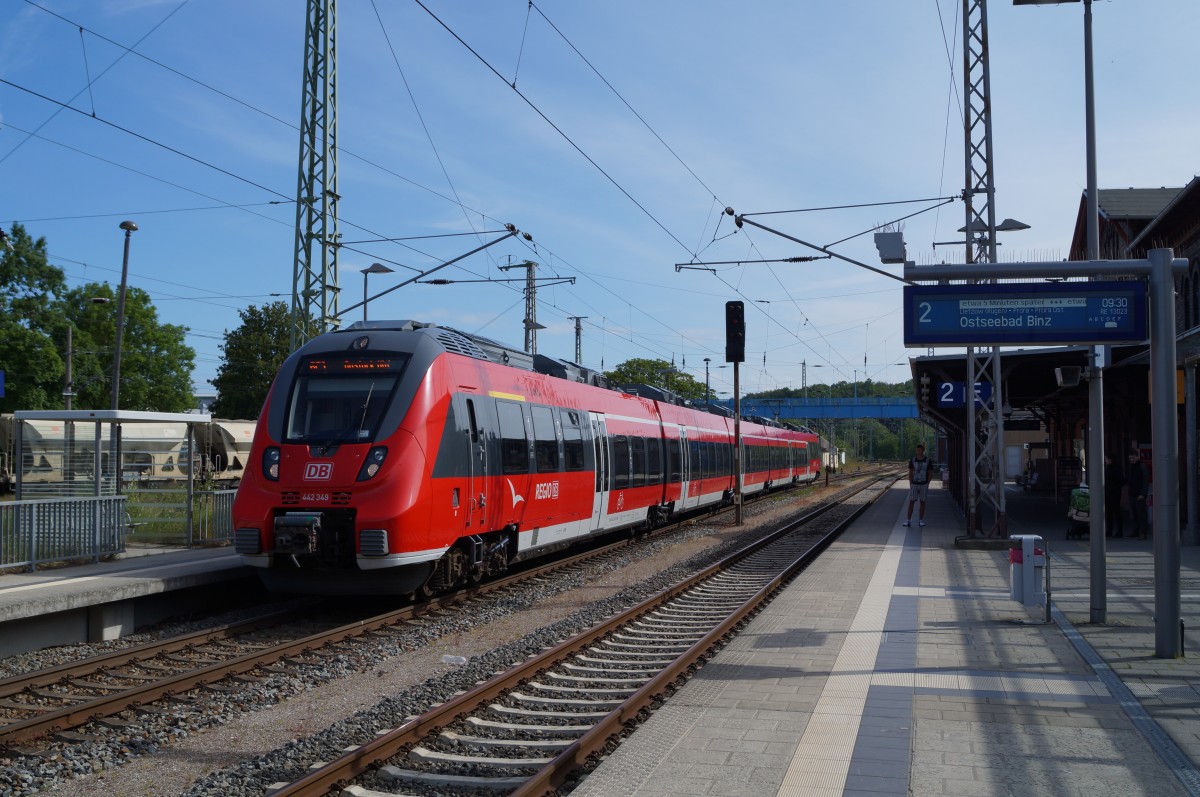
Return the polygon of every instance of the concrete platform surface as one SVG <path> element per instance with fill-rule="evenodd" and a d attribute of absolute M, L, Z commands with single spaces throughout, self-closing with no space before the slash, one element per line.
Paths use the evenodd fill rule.
<path fill-rule="evenodd" d="M 208 584 L 246 578 L 251 569 L 244 566 L 230 547 L 221 548 L 161 549 L 151 555 L 125 556 L 115 560 L 60 568 L 0 575 L 0 623 L 29 618 Z"/>
<path fill-rule="evenodd" d="M 962 549 L 953 543 L 965 530 L 964 518 L 937 482 L 930 491 L 925 527 L 904 527 L 906 486 L 902 481 L 785 590 L 726 648 L 583 781 L 572 797 L 707 795 L 841 797 L 929 795 L 964 797 L 1200 795 L 1200 634 L 1185 641 L 1186 658 L 1155 659 L 1153 559 L 1150 540 L 1107 539 L 1108 615 L 1105 625 L 1090 624 L 1089 541 L 1066 540 L 1065 506 L 1046 496 L 1010 492 L 1010 534 L 1039 534 L 1049 540 L 1053 619 L 1044 623 L 1045 609 L 1010 600 L 1008 551 Z M 1200 623 L 1200 549 L 1182 549 L 1182 616 L 1189 629 Z"/>

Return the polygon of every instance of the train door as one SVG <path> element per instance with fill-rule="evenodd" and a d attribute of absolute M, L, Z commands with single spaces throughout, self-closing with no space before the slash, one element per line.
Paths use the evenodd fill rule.
<path fill-rule="evenodd" d="M 478 421 L 474 399 L 466 398 L 470 454 L 468 458 L 467 477 L 466 528 L 474 529 L 486 523 L 487 488 L 486 445 Z"/>
<path fill-rule="evenodd" d="M 690 449 L 687 428 L 679 426 L 679 439 L 681 464 L 681 509 L 685 510 L 693 508 L 699 504 L 699 494 L 694 496 L 690 495 L 690 484 L 693 464 L 690 457 Z"/>
<path fill-rule="evenodd" d="M 594 453 L 595 471 L 593 512 L 589 531 L 595 531 L 603 528 L 607 509 L 609 492 L 608 443 L 606 425 L 603 415 L 596 413 L 589 413 Z"/>

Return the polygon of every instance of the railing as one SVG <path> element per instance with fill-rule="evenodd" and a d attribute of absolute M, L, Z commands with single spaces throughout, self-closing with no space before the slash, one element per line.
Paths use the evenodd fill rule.
<path fill-rule="evenodd" d="M 195 542 L 231 542 L 233 538 L 232 503 L 237 491 L 233 489 L 195 492 L 196 502 L 194 520 L 196 531 Z"/>
<path fill-rule="evenodd" d="M 124 533 L 128 522 L 124 496 L 105 496 L 101 497 L 62 498 L 0 502 L 0 567 L 27 567 L 32 570 L 45 563 L 81 559 L 97 560 L 124 551 Z"/>
<path fill-rule="evenodd" d="M 87 559 L 95 560 L 126 551 L 126 543 L 186 546 L 229 542 L 233 539 L 232 505 L 236 489 L 194 492 L 191 534 L 188 529 L 186 497 L 184 503 L 156 503 L 152 518 L 142 514 L 147 508 L 144 494 L 135 493 L 139 518 L 131 517 L 130 495 L 53 498 L 0 502 L 0 568 L 24 567 L 34 570 L 40 565 L 53 562 Z"/>

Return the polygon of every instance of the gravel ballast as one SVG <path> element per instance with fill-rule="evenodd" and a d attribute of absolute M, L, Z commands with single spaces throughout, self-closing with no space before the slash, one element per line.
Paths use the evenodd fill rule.
<path fill-rule="evenodd" d="M 474 601 L 462 610 L 447 611 L 399 633 L 376 636 L 334 657 L 306 656 L 293 672 L 273 672 L 257 682 L 236 684 L 234 689 L 209 693 L 193 704 L 171 703 L 163 713 L 139 714 L 131 726 L 113 729 L 89 725 L 79 731 L 97 737 L 94 741 L 56 744 L 46 758 L 7 754 L 0 758 L 0 797 L 34 794 L 102 794 L 108 797 L 230 797 L 262 794 L 270 783 L 297 778 L 313 761 L 333 758 L 347 745 L 358 744 L 503 669 L 643 599 L 744 544 L 742 536 L 816 502 L 825 489 L 786 492 L 747 504 L 744 527 L 735 529 L 731 516 L 697 521 L 678 533 L 627 548 L 549 580 L 544 579 Z M 0 661 L 0 673 L 7 675 L 96 653 L 95 646 L 74 646 Z"/>

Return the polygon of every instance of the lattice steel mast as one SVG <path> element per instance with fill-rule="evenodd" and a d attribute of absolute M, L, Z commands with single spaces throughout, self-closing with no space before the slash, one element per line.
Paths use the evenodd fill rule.
<path fill-rule="evenodd" d="M 300 137 L 290 340 L 290 346 L 293 351 L 316 334 L 338 327 L 338 282 L 337 139 L 336 0 L 308 0 L 307 9 Z"/>
<path fill-rule="evenodd" d="M 966 263 L 996 263 L 995 187 L 993 178 L 991 105 L 986 0 L 964 0 L 963 26 L 965 182 Z M 968 532 L 973 535 L 979 526 L 979 503 L 981 499 L 995 507 L 995 522 L 986 535 L 1007 536 L 1004 493 L 1003 404 L 999 346 L 976 350 L 973 346 L 967 349 L 968 487 L 967 494 Z M 985 396 L 987 383 L 991 386 L 990 396 L 975 409 L 974 388 L 977 382 L 981 385 L 980 394 Z"/>

